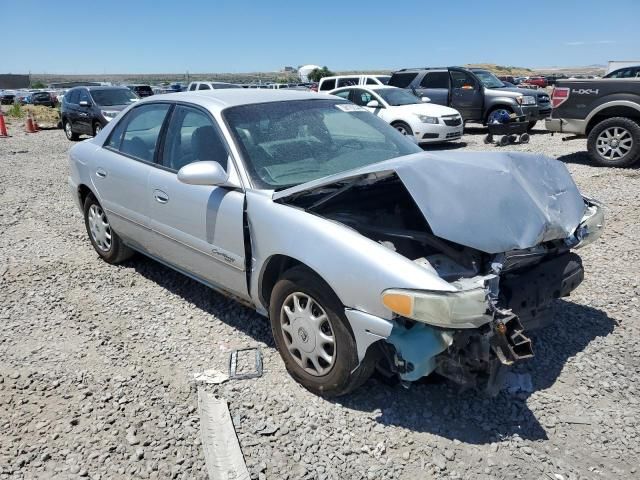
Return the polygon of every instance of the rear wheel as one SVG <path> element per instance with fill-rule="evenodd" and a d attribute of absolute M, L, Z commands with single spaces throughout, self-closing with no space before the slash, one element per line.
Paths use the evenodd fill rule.
<path fill-rule="evenodd" d="M 77 141 L 79 138 L 79 134 L 73 132 L 71 122 L 65 119 L 63 122 L 63 128 L 66 136 L 68 140 L 73 141 Z"/>
<path fill-rule="evenodd" d="M 349 393 L 367 380 L 373 372 L 375 363 L 372 357 L 368 356 L 358 365 L 357 349 L 356 343 L 344 313 L 344 308 L 338 298 L 328 285 L 315 273 L 305 267 L 299 266 L 286 271 L 274 287 L 271 295 L 269 312 L 272 331 L 276 345 L 287 369 L 294 379 L 312 392 L 325 396 L 336 396 Z"/>
<path fill-rule="evenodd" d="M 85 200 L 84 207 L 85 226 L 91 242 L 94 248 L 100 257 L 108 263 L 117 264 L 127 259 L 132 256 L 133 251 L 126 246 L 112 229 L 106 214 L 93 194 L 89 194 Z"/>
<path fill-rule="evenodd" d="M 640 158 L 640 125 L 631 119 L 622 117 L 615 117 L 604 120 L 596 125 L 589 134 L 587 145 L 588 151 L 590 156 L 595 163 L 602 166 L 619 167 L 627 167 L 637 162 Z"/>
<path fill-rule="evenodd" d="M 102 129 L 102 125 L 98 122 L 95 122 L 93 126 L 93 131 L 94 137 L 98 135 Z"/>

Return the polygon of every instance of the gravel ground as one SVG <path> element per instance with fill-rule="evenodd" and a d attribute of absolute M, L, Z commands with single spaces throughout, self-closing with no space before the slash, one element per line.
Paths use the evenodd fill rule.
<path fill-rule="evenodd" d="M 557 323 L 534 336 L 536 358 L 518 365 L 517 374 L 532 376 L 532 391 L 502 392 L 493 400 L 446 383 L 424 382 L 406 388 L 386 385 L 374 377 L 354 394 L 332 402 L 312 395 L 290 379 L 274 347 L 267 322 L 256 313 L 140 255 L 117 268 L 100 261 L 88 242 L 81 217 L 67 190 L 67 150 L 71 145 L 57 129 L 26 136 L 12 123 L 12 138 L 0 139 L 0 385 L 0 478 L 48 479 L 207 478 L 200 439 L 196 389 L 191 374 L 210 368 L 225 369 L 230 348 L 261 346 L 264 356 L 265 374 L 259 379 L 231 381 L 210 389 L 226 397 L 252 478 L 391 479 L 469 478 L 582 479 L 638 478 L 640 393 L 637 381 L 640 365 L 639 299 L 640 287 L 640 171 L 597 168 L 587 162 L 585 141 L 561 142 L 559 137 L 535 131 L 530 144 L 510 148 L 556 156 L 566 163 L 583 193 L 604 201 L 608 207 L 607 228 L 599 242 L 582 250 L 587 279 L 570 298 L 556 302 Z M 483 144 L 483 129 L 469 129 L 462 142 L 442 149 L 495 150 Z"/>

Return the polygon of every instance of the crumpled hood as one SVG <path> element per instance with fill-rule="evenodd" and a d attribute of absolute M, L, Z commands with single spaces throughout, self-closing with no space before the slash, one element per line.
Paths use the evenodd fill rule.
<path fill-rule="evenodd" d="M 582 219 L 585 209 L 584 201 L 564 164 L 554 159 L 534 154 L 491 152 L 444 152 L 435 154 L 421 153 L 400 157 L 299 185 L 273 194 L 273 199 L 278 200 L 349 180 L 354 180 L 363 184 L 375 182 L 394 173 L 400 178 L 429 224 L 434 234 L 441 238 L 488 253 L 498 253 L 516 249 L 529 248 L 546 241 L 566 238 L 573 233 Z"/>

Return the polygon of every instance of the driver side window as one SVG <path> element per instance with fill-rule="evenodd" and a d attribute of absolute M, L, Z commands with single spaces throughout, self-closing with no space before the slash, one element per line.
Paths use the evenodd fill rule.
<path fill-rule="evenodd" d="M 226 171 L 227 167 L 228 153 L 225 144 L 217 127 L 208 115 L 198 109 L 177 105 L 173 113 L 168 128 L 161 163 L 165 167 L 175 171 L 190 163 L 201 161 L 217 161 Z"/>
<path fill-rule="evenodd" d="M 473 77 L 466 72 L 458 71 L 451 71 L 450 73 L 452 81 L 452 88 L 455 89 L 472 90 L 476 88 L 476 83 Z"/>

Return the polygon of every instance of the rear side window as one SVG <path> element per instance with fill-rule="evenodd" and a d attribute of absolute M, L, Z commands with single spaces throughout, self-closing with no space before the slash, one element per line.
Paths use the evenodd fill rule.
<path fill-rule="evenodd" d="M 153 162 L 156 147 L 160 132 L 166 116 L 170 108 L 170 104 L 148 104 L 133 109 L 118 123 L 111 134 L 106 146 L 116 149 L 122 153 L 147 162 Z"/>
<path fill-rule="evenodd" d="M 340 78 L 337 80 L 336 87 L 337 88 L 349 86 L 354 86 L 359 84 L 359 78 L 357 77 L 346 77 L 344 78 Z"/>
<path fill-rule="evenodd" d="M 208 85 L 203 83 L 199 85 L 198 90 L 209 90 L 212 88 Z"/>
<path fill-rule="evenodd" d="M 334 89 L 336 84 L 336 80 L 334 79 L 329 79 L 331 80 L 322 81 L 319 89 L 322 91 L 328 90 L 332 90 Z"/>
<path fill-rule="evenodd" d="M 444 89 L 449 89 L 449 76 L 448 72 L 428 72 L 422 80 L 420 84 L 421 88 Z"/>
<path fill-rule="evenodd" d="M 343 90 L 345 91 L 341 91 L 334 94 L 335 95 L 339 97 L 343 98 L 347 100 L 349 99 L 350 91 L 351 90 Z"/>
<path fill-rule="evenodd" d="M 369 77 L 369 78 L 366 79 L 366 84 L 369 85 L 374 85 L 378 84 L 374 79 Z"/>
<path fill-rule="evenodd" d="M 394 73 L 388 83 L 390 86 L 394 86 L 400 88 L 404 88 L 408 87 L 418 74 L 416 72 L 412 73 L 407 73 L 404 72 L 400 73 Z"/>
<path fill-rule="evenodd" d="M 197 89 L 196 88 L 197 84 L 193 83 L 195 84 L 191 84 L 189 87 L 189 91 L 193 91 Z"/>

